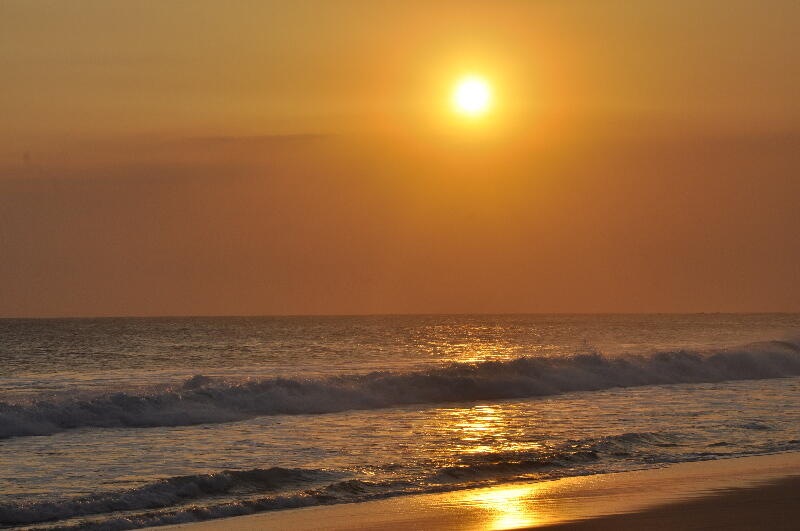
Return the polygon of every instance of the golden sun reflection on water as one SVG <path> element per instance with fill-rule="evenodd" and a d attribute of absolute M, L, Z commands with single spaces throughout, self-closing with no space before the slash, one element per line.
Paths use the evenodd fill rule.
<path fill-rule="evenodd" d="M 487 454 L 495 452 L 503 452 L 539 449 L 543 446 L 539 443 L 534 441 L 519 442 L 519 437 L 521 428 L 514 418 L 510 417 L 508 410 L 491 405 L 478 405 L 470 408 L 455 408 L 443 410 L 437 421 L 441 428 L 451 433 L 459 442 L 451 448 L 453 454 Z"/>
<path fill-rule="evenodd" d="M 557 347 L 546 342 L 537 345 L 541 332 L 535 329 L 527 329 L 523 332 L 511 330 L 512 335 L 523 334 L 527 339 L 523 342 L 508 337 L 508 327 L 487 325 L 466 324 L 462 325 L 445 325 L 433 327 L 412 338 L 413 347 L 439 360 L 460 363 L 477 363 L 491 361 L 504 361 L 523 356 L 550 355 Z"/>
<path fill-rule="evenodd" d="M 482 404 L 466 408 L 453 408 L 442 410 L 437 419 L 438 428 L 449 432 L 457 442 L 447 449 L 454 460 L 451 465 L 458 466 L 502 464 L 520 452 L 520 457 L 546 449 L 541 442 L 521 439 L 519 419 L 515 418 L 515 410 L 499 404 Z M 554 509 L 549 502 L 540 503 L 541 494 L 548 492 L 549 483 L 545 483 L 518 485 L 477 490 L 454 494 L 450 501 L 454 506 L 474 508 L 485 515 L 483 528 L 488 530 L 517 529 L 542 525 L 554 519 L 547 509 Z M 520 472 L 511 472 L 516 477 Z"/>

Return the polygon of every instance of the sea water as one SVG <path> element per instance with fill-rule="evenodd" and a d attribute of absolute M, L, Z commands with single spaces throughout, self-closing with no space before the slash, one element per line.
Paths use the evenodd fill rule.
<path fill-rule="evenodd" d="M 700 315 L 569 315 L 151 318 L 0 320 L 0 526 L 23 529 L 127 529 L 283 509 L 488 485 L 519 479 L 535 480 L 657 467 L 672 463 L 798 450 L 800 446 L 800 314 Z"/>

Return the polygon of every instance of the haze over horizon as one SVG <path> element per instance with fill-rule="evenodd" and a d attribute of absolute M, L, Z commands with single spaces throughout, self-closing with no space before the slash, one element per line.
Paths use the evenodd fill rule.
<path fill-rule="evenodd" d="M 13 0 L 0 3 L 0 117 L 0 317 L 449 313 L 800 312 L 800 50 L 796 45 L 797 2 L 682 1 L 665 4 L 629 2 L 507 2 L 490 7 L 483 2 L 242 2 L 223 7 L 214 2 L 29 2 Z M 476 72 L 489 81 L 494 99 L 491 110 L 477 120 L 456 115 L 448 105 L 452 87 L 459 77 Z"/>

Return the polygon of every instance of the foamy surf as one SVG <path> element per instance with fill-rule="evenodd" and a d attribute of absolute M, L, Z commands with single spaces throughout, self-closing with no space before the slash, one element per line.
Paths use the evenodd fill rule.
<path fill-rule="evenodd" d="M 484 486 L 515 479 L 547 479 L 620 470 L 619 464 L 632 455 L 681 444 L 684 436 L 677 433 L 644 433 L 622 434 L 578 441 L 566 441 L 554 448 L 488 453 L 467 453 L 453 456 L 452 465 L 439 467 L 430 462 L 431 470 L 419 469 L 406 471 L 404 478 L 382 479 L 355 478 L 353 470 L 267 468 L 246 470 L 226 470 L 214 473 L 165 478 L 130 489 L 108 491 L 72 498 L 51 499 L 37 502 L 0 502 L 0 526 L 7 526 L 66 531 L 111 531 L 199 521 L 285 509 L 365 501 L 407 494 L 432 493 Z M 665 454 L 639 463 L 639 468 L 657 466 L 672 462 Z M 783 450 L 800 448 L 800 442 L 786 442 Z M 713 454 L 694 456 L 694 460 L 711 459 Z"/>
<path fill-rule="evenodd" d="M 569 392 L 602 390 L 611 388 L 778 378 L 800 375 L 800 345 L 789 341 L 774 341 L 714 352 L 662 352 L 651 355 L 610 357 L 595 353 L 556 357 L 519 357 L 511 360 L 476 363 L 455 363 L 431 370 L 399 372 L 377 372 L 321 378 L 273 378 L 237 381 L 221 381 L 199 375 L 168 391 L 154 394 L 124 392 L 83 398 L 79 396 L 58 401 L 36 401 L 26 404 L 0 403 L 0 438 L 53 434 L 74 428 L 139 428 L 231 422 L 264 415 L 322 414 L 361 409 L 376 409 L 415 404 L 429 404 L 556 395 Z"/>

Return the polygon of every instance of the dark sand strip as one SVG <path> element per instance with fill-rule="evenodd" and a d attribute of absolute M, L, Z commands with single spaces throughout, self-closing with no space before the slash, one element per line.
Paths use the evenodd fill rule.
<path fill-rule="evenodd" d="M 733 530 L 800 531 L 800 476 L 780 480 L 758 487 L 732 489 L 710 494 L 706 497 L 689 501 L 669 504 L 629 514 L 622 514 L 588 519 L 577 522 L 557 524 L 536 527 L 537 530 L 568 531 L 635 531 L 648 530 L 653 531 Z"/>

